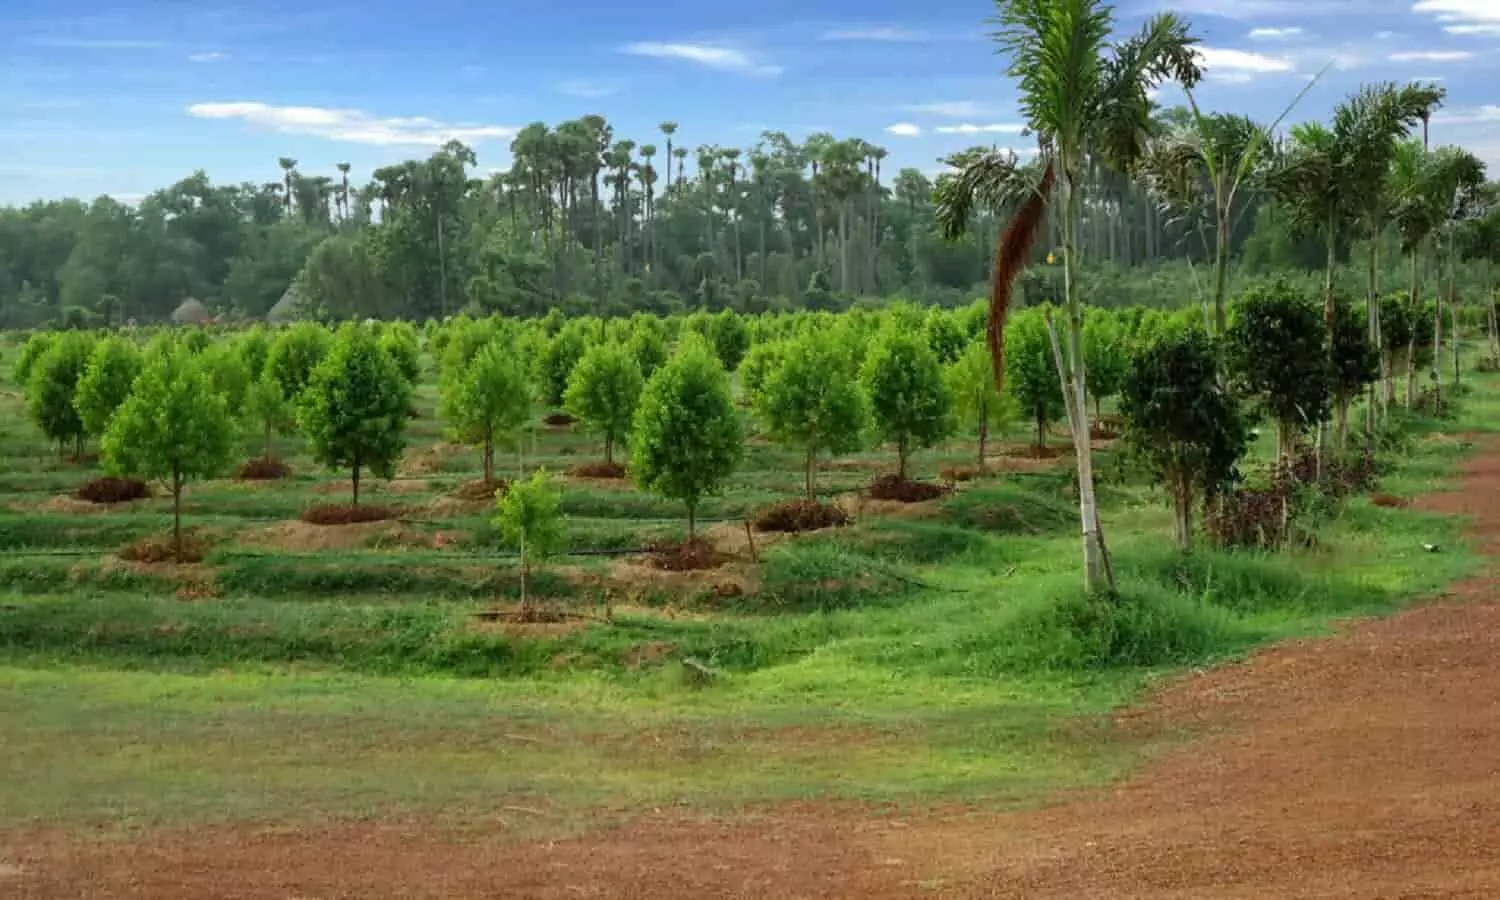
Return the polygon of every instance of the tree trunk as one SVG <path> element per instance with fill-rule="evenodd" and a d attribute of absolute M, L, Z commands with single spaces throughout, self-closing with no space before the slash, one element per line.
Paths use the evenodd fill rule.
<path fill-rule="evenodd" d="M 1227 207 L 1218 210 L 1217 243 L 1215 250 L 1215 275 L 1214 312 L 1215 334 L 1222 338 L 1227 330 L 1227 281 L 1230 237 L 1229 224 L 1229 211 Z"/>
<path fill-rule="evenodd" d="M 529 579 L 529 558 L 527 549 L 525 529 L 523 528 L 520 535 L 519 547 L 520 557 L 520 579 L 521 611 L 530 612 Z"/>
<path fill-rule="evenodd" d="M 1351 400 L 1350 396 L 1337 396 L 1335 406 L 1337 445 L 1341 451 L 1347 448 L 1348 422 L 1348 412 Z"/>
<path fill-rule="evenodd" d="M 690 543 L 695 539 L 696 533 L 696 502 L 690 502 L 687 504 L 688 520 L 688 539 Z"/>
<path fill-rule="evenodd" d="M 272 425 L 269 420 L 265 423 L 264 436 L 264 459 L 269 461 L 271 458 Z"/>
<path fill-rule="evenodd" d="M 360 466 L 357 464 L 352 467 L 352 505 L 356 507 L 359 505 L 360 473 Z"/>
<path fill-rule="evenodd" d="M 1037 437 L 1036 444 L 1038 451 L 1044 451 L 1046 447 L 1046 422 L 1043 407 L 1037 406 L 1035 413 L 1035 420 Z M 1038 452 L 1038 456 L 1042 455 Z"/>
<path fill-rule="evenodd" d="M 1067 373 L 1060 352 L 1057 361 L 1073 433 L 1076 454 L 1085 586 L 1090 593 L 1114 592 L 1114 585 L 1105 556 L 1102 531 L 1096 503 L 1086 393 L 1086 369 L 1083 352 L 1083 307 L 1079 290 L 1079 256 L 1076 244 L 1076 226 L 1079 220 L 1079 199 L 1076 188 L 1076 166 L 1074 161 L 1064 160 L 1062 190 L 1066 220 L 1064 254 L 1064 283 L 1068 312 L 1068 349 L 1072 371 L 1071 399 L 1068 395 Z"/>
<path fill-rule="evenodd" d="M 1421 326 L 1417 316 L 1420 310 L 1420 271 L 1417 247 L 1409 253 L 1410 281 L 1408 302 L 1410 311 L 1410 323 L 1406 362 L 1407 385 L 1406 390 L 1406 409 L 1411 410 L 1415 404 L 1416 386 L 1416 337 Z"/>
<path fill-rule="evenodd" d="M 612 435 L 607 434 L 605 438 L 605 460 L 606 464 L 613 464 L 613 445 L 614 443 Z"/>
<path fill-rule="evenodd" d="M 1441 409 L 1442 331 L 1443 299 L 1441 289 L 1436 294 L 1436 299 L 1433 330 L 1433 347 L 1431 369 L 1431 376 L 1433 381 L 1434 401 L 1433 412 L 1437 413 Z"/>
<path fill-rule="evenodd" d="M 1192 515 L 1193 497 L 1189 475 L 1174 472 L 1168 483 L 1173 486 L 1175 536 L 1178 549 L 1184 553 L 1191 552 L 1193 539 Z"/>
<path fill-rule="evenodd" d="M 493 428 L 487 427 L 484 435 L 483 454 L 483 477 L 486 485 L 493 484 L 493 457 L 494 453 Z"/>
<path fill-rule="evenodd" d="M 814 480 L 815 454 L 815 449 L 813 445 L 809 444 L 805 456 L 804 472 L 805 478 L 805 490 L 808 501 L 815 501 L 816 497 Z"/>
<path fill-rule="evenodd" d="M 1366 411 L 1366 436 L 1373 436 L 1378 421 L 1383 419 L 1391 375 L 1388 355 L 1384 351 L 1379 319 L 1378 260 L 1379 234 L 1377 230 L 1372 236 L 1368 257 L 1367 280 L 1367 322 L 1371 344 L 1375 348 L 1380 368 L 1379 378 L 1380 382 L 1379 390 L 1372 386 L 1369 393 L 1368 407 Z"/>
<path fill-rule="evenodd" d="M 986 452 L 989 429 L 987 418 L 987 411 L 981 411 L 980 419 L 978 429 L 978 470 L 982 475 L 986 469 Z"/>
<path fill-rule="evenodd" d="M 174 530 L 173 534 L 174 548 L 174 557 L 179 563 L 183 561 L 181 522 L 181 495 L 183 483 L 178 466 L 174 464 L 172 471 L 172 484 L 174 515 Z"/>
<path fill-rule="evenodd" d="M 840 249 L 840 291 L 847 294 L 850 290 L 849 283 L 848 250 L 848 202 L 847 198 L 840 204 L 839 219 Z"/>
<path fill-rule="evenodd" d="M 1299 430 L 1294 423 L 1286 422 L 1278 422 L 1278 464 L 1284 467 L 1290 467 L 1295 460 L 1297 440 Z"/>
<path fill-rule="evenodd" d="M 898 455 L 898 478 L 904 483 L 907 479 L 908 459 L 909 453 L 907 443 L 904 439 L 899 441 L 897 445 Z"/>

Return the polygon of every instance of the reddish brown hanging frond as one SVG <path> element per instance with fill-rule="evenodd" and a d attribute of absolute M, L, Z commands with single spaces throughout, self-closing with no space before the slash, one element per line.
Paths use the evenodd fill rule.
<path fill-rule="evenodd" d="M 1055 180 L 1054 165 L 1049 160 L 1037 190 L 1020 207 L 1001 235 L 995 249 L 989 297 L 989 309 L 986 333 L 997 391 L 1003 391 L 1005 366 L 1004 349 L 1004 332 L 1014 281 L 1025 267 L 1044 225 L 1048 202 Z"/>

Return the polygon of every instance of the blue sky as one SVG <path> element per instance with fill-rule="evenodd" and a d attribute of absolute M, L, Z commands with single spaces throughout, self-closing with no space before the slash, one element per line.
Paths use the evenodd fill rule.
<path fill-rule="evenodd" d="M 971 145 L 1016 142 L 1016 96 L 985 33 L 994 6 L 983 2 L 915 4 L 893 0 L 778 0 L 724 6 L 679 0 L 639 5 L 576 0 L 508 6 L 469 0 L 374 0 L 330 3 L 247 0 L 226 4 L 177 0 L 8 0 L 0 6 L 0 204 L 67 195 L 137 197 L 203 167 L 217 181 L 276 179 L 278 155 L 298 158 L 302 171 L 334 173 L 335 162 L 349 161 L 361 182 L 375 166 L 426 153 L 452 135 L 476 147 L 481 170 L 506 168 L 510 134 L 531 121 L 555 122 L 594 111 L 609 117 L 619 135 L 662 145 L 658 122 L 678 121 L 678 143 L 750 146 L 762 129 L 783 129 L 798 139 L 817 129 L 872 140 L 892 151 L 888 166 L 940 171 L 939 157 Z M 1434 141 L 1465 144 L 1500 168 L 1500 0 L 1120 0 L 1119 21 L 1125 29 L 1167 4 L 1188 15 L 1203 43 L 1208 72 L 1200 102 L 1269 120 L 1327 63 L 1333 66 L 1292 117 L 1318 118 L 1363 81 L 1438 78 L 1450 91 L 1448 108 L 1434 126 Z M 1181 93 L 1168 85 L 1161 101 L 1174 103 Z"/>

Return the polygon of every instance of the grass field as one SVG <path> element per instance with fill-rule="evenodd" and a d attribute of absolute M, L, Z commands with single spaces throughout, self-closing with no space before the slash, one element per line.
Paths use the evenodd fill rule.
<path fill-rule="evenodd" d="M 760 801 L 806 797 L 904 802 L 951 800 L 1012 804 L 1117 776 L 1154 746 L 1114 730 L 1105 715 L 1164 674 L 1231 656 L 1274 639 L 1320 631 L 1339 617 L 1387 610 L 1456 581 L 1477 563 L 1459 541 L 1459 522 L 1352 498 L 1319 522 L 1317 546 L 1282 556 L 1171 551 L 1169 515 L 1156 493 L 1111 450 L 1101 452 L 1103 516 L 1124 600 L 1109 612 L 1082 598 L 1068 469 L 1009 456 L 1026 438 L 996 448 L 999 474 L 911 507 L 862 501 L 858 489 L 895 462 L 879 451 L 836 461 L 820 482 L 854 512 L 853 526 L 789 538 L 745 537 L 745 517 L 801 488 L 797 457 L 755 441 L 734 487 L 702 509 L 711 536 L 733 559 L 709 573 L 661 573 L 640 558 L 642 547 L 683 534 L 682 510 L 621 483 L 567 479 L 563 495 L 571 552 L 541 576 L 546 607 L 572 615 L 552 624 L 512 624 L 475 615 L 513 606 L 519 585 L 515 557 L 498 549 L 487 503 L 455 499 L 453 489 L 479 475 L 478 453 L 442 443 L 432 385 L 423 387 L 401 476 L 373 486 L 367 501 L 401 507 L 399 522 L 317 527 L 296 521 L 307 506 L 345 500 L 348 480 L 314 468 L 294 438 L 278 442 L 295 473 L 287 482 L 193 484 L 183 503 L 187 523 L 213 546 L 202 565 L 147 565 L 120 561 L 117 550 L 170 528 L 170 498 L 100 508 L 69 496 L 97 467 L 57 458 L 30 426 L 13 384 L 0 400 L 0 773 L 0 825 L 112 826 L 425 814 L 550 831 L 672 803 L 725 812 Z M 1488 429 L 1500 411 L 1500 380 L 1474 375 L 1458 421 L 1413 424 L 1381 491 L 1407 497 L 1439 487 L 1468 445 L 1460 436 Z M 557 471 L 598 456 L 597 442 L 568 428 L 539 427 L 525 460 Z M 917 456 L 918 476 L 972 461 L 971 443 Z"/>

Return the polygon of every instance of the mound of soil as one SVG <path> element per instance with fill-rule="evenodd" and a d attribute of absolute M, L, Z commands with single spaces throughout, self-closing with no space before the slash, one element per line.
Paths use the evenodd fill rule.
<path fill-rule="evenodd" d="M 870 485 L 869 494 L 872 499 L 887 500 L 909 503 L 923 502 L 935 499 L 943 494 L 944 490 L 940 485 L 923 482 L 918 482 L 888 474 L 876 478 Z"/>
<path fill-rule="evenodd" d="M 708 542 L 699 537 L 685 542 L 661 542 L 652 546 L 649 550 L 652 566 L 667 571 L 690 571 L 716 568 L 726 562 L 727 558 Z"/>
<path fill-rule="evenodd" d="M 180 558 L 176 553 L 171 535 L 151 537 L 127 546 L 119 551 L 119 557 L 125 561 L 151 564 L 174 563 L 197 563 L 202 561 L 208 553 L 208 545 L 202 539 L 185 533 L 182 537 L 182 552 Z"/>
<path fill-rule="evenodd" d="M 562 427 L 571 426 L 576 420 L 573 416 L 565 412 L 554 412 L 544 417 L 544 424 L 554 427 Z"/>
<path fill-rule="evenodd" d="M 279 480 L 289 477 L 292 469 L 282 460 L 272 457 L 260 457 L 248 461 L 241 466 L 237 474 L 237 479 L 248 481 Z"/>
<path fill-rule="evenodd" d="M 472 614 L 476 620 L 488 622 L 502 622 L 514 624 L 554 624 L 581 619 L 579 615 L 541 606 L 531 605 L 505 609 L 483 610 Z"/>
<path fill-rule="evenodd" d="M 1051 445 L 1043 447 L 1038 447 L 1034 445 L 1030 445 L 1023 447 L 1013 448 L 1007 451 L 1006 455 L 1014 457 L 1027 459 L 1048 460 L 1056 459 L 1066 455 L 1070 452 L 1072 448 L 1056 445 Z"/>
<path fill-rule="evenodd" d="M 838 506 L 802 499 L 774 504 L 759 510 L 753 521 L 754 527 L 761 532 L 801 532 L 846 525 L 849 521 L 849 515 Z"/>
<path fill-rule="evenodd" d="M 78 489 L 75 494 L 78 499 L 97 504 L 110 504 L 128 502 L 148 498 L 150 494 L 149 487 L 143 480 L 109 476 L 94 480 Z"/>
<path fill-rule="evenodd" d="M 974 466 L 945 466 L 940 469 L 940 476 L 943 481 L 951 483 L 964 483 L 982 477 L 988 473 Z"/>
<path fill-rule="evenodd" d="M 501 479 L 478 479 L 462 483 L 453 490 L 451 496 L 464 501 L 489 501 L 494 499 L 497 491 L 502 492 L 508 490 L 508 481 Z"/>
<path fill-rule="evenodd" d="M 1119 424 L 1111 421 L 1099 420 L 1090 425 L 1090 435 L 1092 440 L 1117 440 L 1121 435 L 1121 430 Z"/>
<path fill-rule="evenodd" d="M 618 462 L 609 462 L 597 461 L 595 462 L 586 462 L 573 465 L 566 471 L 569 476 L 581 478 L 606 479 L 622 479 L 626 477 L 626 468 Z"/>
<path fill-rule="evenodd" d="M 301 517 L 302 521 L 315 525 L 340 525 L 384 521 L 395 519 L 401 515 L 400 510 L 388 506 L 370 505 L 329 504 L 310 507 L 304 511 Z"/>
<path fill-rule="evenodd" d="M 1376 507 L 1391 508 L 1405 508 L 1411 505 L 1410 501 L 1404 498 L 1398 497 L 1389 494 L 1379 493 L 1371 496 L 1371 501 Z"/>

